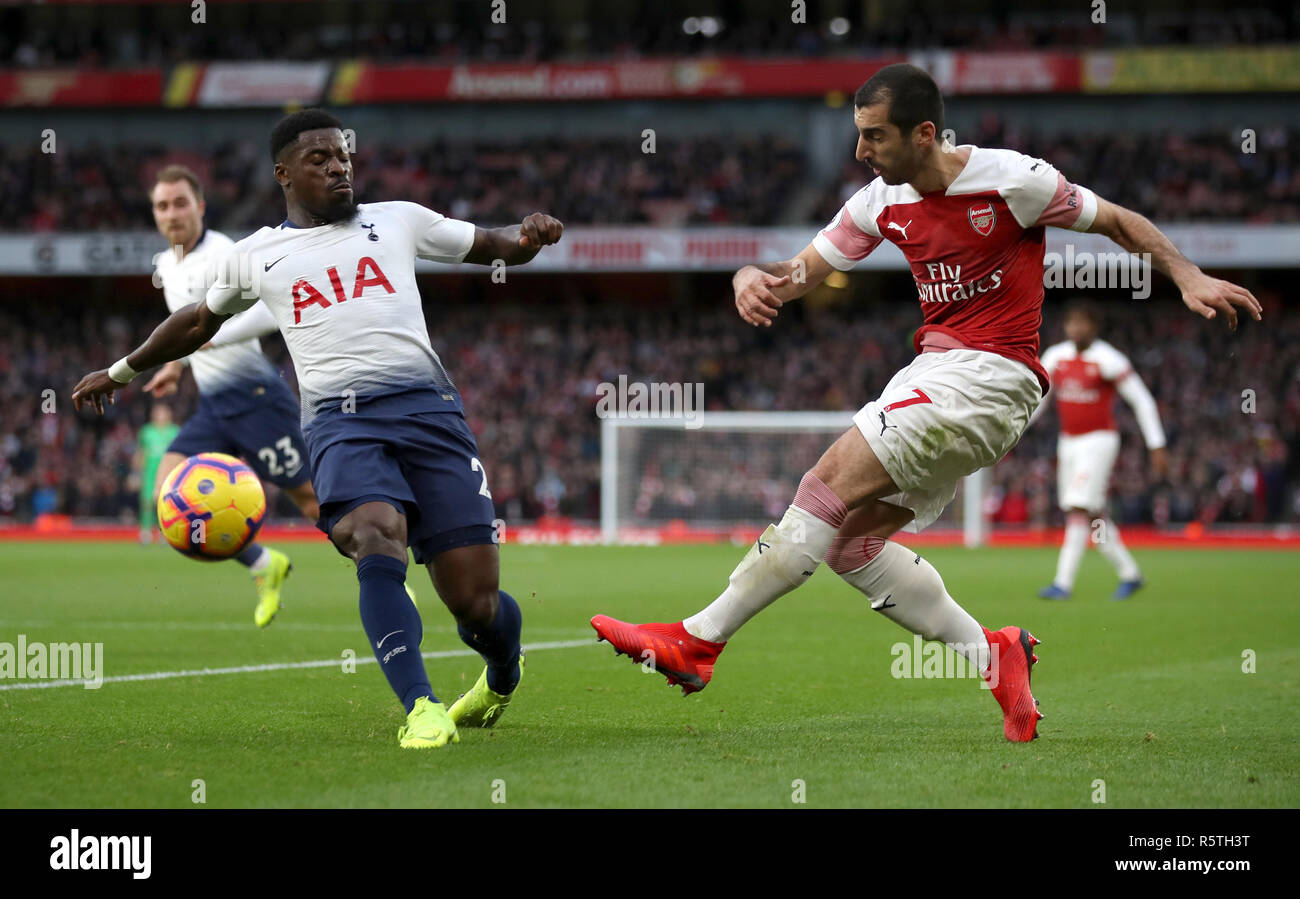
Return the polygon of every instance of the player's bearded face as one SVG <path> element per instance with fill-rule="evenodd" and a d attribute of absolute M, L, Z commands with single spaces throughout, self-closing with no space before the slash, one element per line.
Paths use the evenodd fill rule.
<path fill-rule="evenodd" d="M 339 129 L 320 129 L 303 133 L 299 138 L 299 149 L 288 168 L 291 188 L 301 204 L 312 216 L 325 222 L 345 220 L 355 213 L 356 202 L 352 186 L 353 170 L 347 142 Z"/>
<path fill-rule="evenodd" d="M 922 169 L 923 155 L 914 145 L 910 136 L 903 135 L 896 126 L 888 121 L 889 108 L 885 102 L 868 107 L 856 107 L 854 113 L 854 121 L 860 132 L 856 157 L 868 165 L 886 184 L 895 185 L 910 181 Z"/>

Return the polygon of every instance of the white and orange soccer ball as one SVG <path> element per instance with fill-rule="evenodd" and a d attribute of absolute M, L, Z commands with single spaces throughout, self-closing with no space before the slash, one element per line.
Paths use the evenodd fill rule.
<path fill-rule="evenodd" d="M 237 554 L 253 540 L 265 517 L 266 501 L 264 490 L 256 474 L 238 458 L 220 453 L 203 453 L 188 458 L 166 477 L 158 497 L 158 520 L 164 539 L 175 549 L 189 557 L 207 561 L 227 559 Z"/>

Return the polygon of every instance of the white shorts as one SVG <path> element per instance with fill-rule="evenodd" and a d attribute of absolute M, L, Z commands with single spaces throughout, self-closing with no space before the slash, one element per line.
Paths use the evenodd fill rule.
<path fill-rule="evenodd" d="M 938 353 L 922 353 L 891 379 L 878 399 L 865 405 L 853 420 L 900 491 L 881 500 L 910 509 L 916 514 L 905 530 L 918 531 L 934 522 L 953 499 L 960 479 L 999 460 L 1016 445 L 1041 397 L 1039 381 L 1029 366 L 993 353 L 967 349 L 956 349 Z"/>
<path fill-rule="evenodd" d="M 1078 508 L 1094 514 L 1104 512 L 1111 473 L 1119 451 L 1120 437 L 1117 431 L 1101 430 L 1079 435 L 1061 435 L 1058 442 L 1058 499 L 1061 510 Z"/>

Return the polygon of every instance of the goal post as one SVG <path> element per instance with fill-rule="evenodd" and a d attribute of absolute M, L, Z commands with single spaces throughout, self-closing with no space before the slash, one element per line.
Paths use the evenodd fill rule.
<path fill-rule="evenodd" d="M 624 542 L 627 533 L 678 526 L 701 531 L 758 528 L 778 519 L 793 497 L 799 481 L 837 437 L 853 426 L 852 412 L 703 412 L 696 428 L 686 427 L 681 418 L 609 416 L 601 420 L 601 530 L 604 543 Z M 983 513 L 988 471 L 981 471 L 963 480 L 956 500 L 933 527 L 961 528 L 965 546 L 979 546 L 987 539 L 988 526 Z"/>

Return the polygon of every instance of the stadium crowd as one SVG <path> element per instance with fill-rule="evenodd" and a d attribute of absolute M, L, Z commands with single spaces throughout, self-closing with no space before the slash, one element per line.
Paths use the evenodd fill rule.
<path fill-rule="evenodd" d="M 1203 131 L 1194 133 L 1153 132 L 1143 133 L 1129 130 L 1085 131 L 1049 134 L 1013 127 L 989 114 L 974 134 L 958 133 L 955 141 L 986 147 L 1010 147 L 1050 162 L 1072 181 L 1086 185 L 1101 196 L 1135 210 L 1158 222 L 1209 221 L 1242 221 L 1254 223 L 1292 223 L 1300 221 L 1300 161 L 1292 150 L 1300 132 L 1273 125 L 1256 130 L 1251 153 L 1243 150 L 1245 139 L 1240 132 Z M 864 185 L 863 166 L 849 158 L 835 181 L 827 189 L 812 218 L 816 221 L 829 221 L 848 197 Z"/>
<path fill-rule="evenodd" d="M 431 337 L 464 397 L 501 518 L 516 523 L 553 513 L 592 521 L 599 516 L 599 454 L 598 385 L 625 375 L 631 382 L 703 382 L 706 410 L 856 410 L 911 356 L 909 337 L 918 322 L 915 302 L 877 303 L 863 309 L 796 304 L 770 330 L 743 327 L 729 308 L 649 310 L 624 302 L 555 298 L 523 307 L 440 306 Z M 1113 481 L 1112 512 L 1119 523 L 1300 521 L 1300 318 L 1282 316 L 1236 333 L 1197 320 L 1170 302 L 1125 305 L 1102 333 L 1128 354 L 1156 397 L 1169 439 L 1169 477 L 1154 483 L 1133 417 L 1121 402 L 1117 410 L 1125 440 Z M 103 419 L 71 410 L 70 390 L 83 373 L 120 357 L 145 337 L 160 315 L 152 308 L 125 316 L 46 304 L 0 307 L 0 521 L 29 521 L 40 513 L 131 520 L 138 505 L 132 465 L 137 430 L 147 419 L 151 401 L 137 386 L 126 390 Z M 707 465 L 683 464 L 684 452 L 661 454 L 636 485 L 629 504 L 640 518 L 693 517 L 720 506 L 756 520 L 784 506 L 795 484 L 772 480 L 762 459 L 741 461 L 737 452 Z M 1018 448 L 996 467 L 988 512 L 999 523 L 1041 525 L 1056 521 L 1054 413 L 1031 428 Z M 181 393 L 168 399 L 182 422 L 197 401 L 188 375 Z M 1059 303 L 1049 301 L 1043 344 L 1061 340 Z M 265 342 L 292 384 L 294 374 L 278 336 Z M 297 516 L 282 496 L 277 512 L 290 521 Z"/>
<path fill-rule="evenodd" d="M 620 4 L 616 15 L 594 3 L 585 16 L 571 3 L 555 10 L 540 2 L 511 7 L 505 23 L 493 16 L 487 4 L 366 3 L 343 0 L 316 0 L 312 16 L 304 18 L 300 3 L 228 3 L 205 14 L 216 27 L 195 27 L 190 4 L 116 4 L 69 13 L 15 6 L 0 8 L 0 65 L 35 67 L 74 63 L 91 67 L 167 65 L 198 60 L 305 60 L 360 57 L 444 62 L 489 61 L 536 62 L 720 54 L 752 56 L 797 55 L 864 55 L 908 49 L 934 48 L 1007 50 L 1128 46 L 1280 43 L 1300 39 L 1300 19 L 1294 5 L 1279 3 L 1244 5 L 1228 10 L 1197 10 L 1166 3 L 1112 9 L 1101 28 L 1086 3 L 1069 16 L 1044 5 L 1021 4 L 1014 10 L 995 3 L 953 5 L 934 2 L 894 4 L 874 21 L 859 21 L 851 3 L 841 16 L 822 12 L 815 0 L 807 4 L 805 22 L 795 21 L 787 0 L 724 0 L 716 4 L 658 0 L 631 6 Z"/>
<path fill-rule="evenodd" d="M 439 140 L 412 146 L 359 147 L 355 166 L 357 195 L 364 201 L 406 199 L 479 223 L 507 223 L 541 208 L 570 224 L 740 225 L 825 224 L 848 196 L 866 183 L 869 170 L 852 159 L 852 133 L 845 137 L 845 164 L 817 201 L 794 208 L 790 199 L 806 184 L 808 164 L 800 143 L 778 136 L 659 140 L 654 154 L 642 153 L 639 132 L 631 138 L 544 139 L 521 142 Z M 959 134 L 957 140 L 991 147 L 1012 146 L 1050 161 L 1071 179 L 1161 222 L 1201 221 L 1300 222 L 1300 169 L 1290 148 L 1300 144 L 1300 131 L 1261 125 L 1251 154 L 1242 151 L 1240 134 L 1214 132 L 1148 134 L 1080 132 L 1052 135 L 1019 130 L 990 117 L 975 134 Z M 207 187 L 208 225 L 238 235 L 282 221 L 284 204 L 261 145 L 243 141 L 216 147 L 208 154 L 177 152 L 159 144 L 68 147 L 53 155 L 17 145 L 0 145 L 0 229 L 23 232 L 120 230 L 150 227 L 146 184 L 163 164 L 178 161 L 196 170 Z M 1134 178 L 1134 171 L 1151 172 L 1151 177 Z"/>
<path fill-rule="evenodd" d="M 414 146 L 359 147 L 355 163 L 355 188 L 362 202 L 401 199 L 421 203 L 453 217 L 488 223 L 515 221 L 540 208 L 570 224 L 775 224 L 807 165 L 801 148 L 790 140 L 771 137 L 657 142 L 655 154 L 642 153 L 639 131 L 627 139 L 595 138 L 562 141 L 552 138 L 507 144 L 497 141 L 435 141 Z M 283 221 L 283 200 L 261 143 L 236 142 L 216 147 L 208 154 L 179 153 L 161 143 L 149 146 L 133 145 L 68 147 L 53 155 L 14 145 L 0 145 L 0 220 L 16 231 L 147 229 L 151 221 L 146 186 L 155 170 L 172 161 L 194 168 L 205 185 L 208 225 L 237 235 Z"/>

